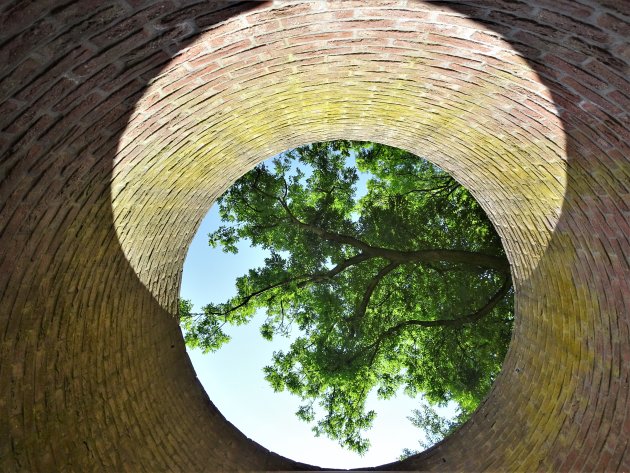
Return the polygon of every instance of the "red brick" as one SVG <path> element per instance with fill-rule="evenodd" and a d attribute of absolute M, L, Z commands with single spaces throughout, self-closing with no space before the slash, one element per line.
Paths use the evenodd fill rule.
<path fill-rule="evenodd" d="M 630 98 L 620 93 L 620 92 L 616 90 L 607 94 L 608 99 L 612 103 L 617 107 L 623 110 L 630 110 Z"/>
<path fill-rule="evenodd" d="M 251 25 L 263 23 L 267 21 L 272 21 L 278 19 L 282 19 L 293 16 L 299 16 L 310 13 L 313 11 L 317 11 L 317 4 L 308 3 L 306 4 L 297 4 L 284 6 L 273 11 L 267 10 L 259 12 L 253 12 L 245 15 L 247 22 Z M 267 4 L 262 3 L 259 5 L 260 10 L 269 5 L 268 1 Z"/>
<path fill-rule="evenodd" d="M 593 13 L 593 9 L 588 5 L 576 2 L 563 2 L 561 3 L 556 0 L 536 0 L 536 5 L 542 7 L 552 10 L 558 11 L 571 18 L 582 19 L 588 19 Z"/>
<path fill-rule="evenodd" d="M 507 13 L 496 11 L 490 11 L 488 15 L 488 20 L 496 21 L 505 25 L 514 30 L 519 29 L 523 31 L 541 36 L 548 39 L 555 39 L 563 37 L 566 33 L 556 30 L 552 26 L 540 21 L 539 19 L 523 18 Z"/>
<path fill-rule="evenodd" d="M 195 22 L 200 30 L 210 30 L 215 28 L 219 24 L 230 21 L 235 17 L 237 12 L 244 14 L 248 11 L 264 7 L 266 3 L 261 1 L 259 2 L 248 2 L 241 4 L 228 3 L 229 6 L 218 11 L 213 11 L 205 13 L 196 17 Z"/>
<path fill-rule="evenodd" d="M 366 20 L 349 20 L 340 22 L 340 30 L 369 29 L 376 29 L 383 30 L 396 29 L 397 25 L 397 21 L 390 19 L 370 19 Z"/>
<path fill-rule="evenodd" d="M 537 58 L 540 56 L 547 54 L 557 56 L 562 58 L 565 60 L 575 64 L 580 64 L 592 58 L 588 50 L 588 48 L 581 50 L 566 47 L 562 44 L 556 44 L 552 45 L 547 41 L 545 39 L 527 32 L 518 31 L 514 33 L 513 38 L 523 43 L 527 47 L 535 48 L 539 52 L 535 54 L 527 54 L 526 57 L 531 58 Z M 519 45 L 518 49 L 521 50 L 521 46 Z"/>
<path fill-rule="evenodd" d="M 47 13 L 56 3 L 54 0 L 46 1 L 26 1 L 10 3 L 6 1 L 4 7 L 0 13 L 0 29 L 4 34 L 7 39 L 25 29 L 35 21 L 37 21 Z"/>
<path fill-rule="evenodd" d="M 525 1 L 503 0 L 480 0 L 474 4 L 482 6 L 488 10 L 493 9 L 502 10 L 523 17 L 531 17 L 535 7 L 530 3 Z M 455 6 L 454 9 L 459 12 L 459 6 Z M 537 1 L 536 6 L 539 4 Z"/>
<path fill-rule="evenodd" d="M 575 80 L 571 77 L 563 77 L 563 83 L 574 91 L 584 100 L 590 101 L 594 103 L 613 114 L 617 114 L 622 113 L 620 109 L 596 91 L 591 90 Z"/>
<path fill-rule="evenodd" d="M 126 117 L 130 111 L 128 107 L 120 106 L 116 106 L 104 115 L 102 117 L 100 124 L 102 127 L 107 129 L 111 132 L 117 131 L 121 126 L 125 127 L 127 123 Z"/>
<path fill-rule="evenodd" d="M 630 24 L 627 22 L 616 16 L 608 14 L 603 14 L 598 17 L 597 22 L 598 26 L 605 29 L 613 32 L 626 39 L 630 36 Z"/>
<path fill-rule="evenodd" d="M 569 63 L 562 59 L 553 55 L 544 55 L 542 60 L 549 66 L 554 68 L 564 73 L 573 78 L 588 88 L 596 90 L 602 90 L 608 88 L 609 84 L 586 72 L 580 67 Z"/>
<path fill-rule="evenodd" d="M 25 108 L 19 117 L 11 122 L 4 130 L 7 133 L 15 134 L 22 130 L 26 130 L 37 118 L 41 114 L 39 110 L 35 108 L 29 107 Z"/>
<path fill-rule="evenodd" d="M 164 15 L 173 9 L 174 4 L 170 1 L 161 1 L 136 13 L 132 16 L 110 27 L 102 33 L 96 36 L 91 37 L 90 41 L 97 46 L 102 47 L 116 43 L 141 30 L 151 21 Z"/>
<path fill-rule="evenodd" d="M 246 29 L 235 31 L 216 37 L 210 41 L 211 47 L 222 46 L 228 43 L 244 39 L 246 37 L 259 36 L 282 29 L 279 21 L 271 21 L 258 25 L 254 25 Z"/>
<path fill-rule="evenodd" d="M 474 55 L 481 54 L 486 54 L 493 51 L 493 46 L 488 46 L 482 43 L 469 41 L 468 39 L 461 39 L 456 37 L 434 34 L 430 34 L 426 37 L 430 42 L 434 42 L 439 45 L 451 49 L 453 55 L 459 55 L 470 54 Z"/>
<path fill-rule="evenodd" d="M 306 25 L 317 25 L 321 30 L 323 24 L 335 23 L 337 20 L 342 19 L 353 18 L 355 15 L 355 11 L 338 11 L 337 12 L 325 11 L 286 17 L 279 20 L 265 22 L 259 25 L 264 27 L 268 30 L 278 30 L 294 28 Z M 255 22 L 250 30 L 254 31 L 257 26 Z M 272 28 L 273 24 L 276 26 Z"/>
<path fill-rule="evenodd" d="M 57 22 L 68 27 L 73 31 L 79 34 L 83 34 L 89 30 L 92 34 L 100 29 L 111 23 L 117 18 L 122 17 L 128 13 L 122 4 L 108 4 L 94 0 L 86 0 L 79 2 L 73 2 L 62 4 L 50 11 L 50 16 Z"/>
<path fill-rule="evenodd" d="M 42 113 L 49 111 L 53 108 L 52 105 L 55 104 L 61 100 L 72 90 L 76 88 L 77 83 L 67 78 L 62 77 L 36 101 L 32 104 L 32 108 L 38 110 Z"/>
<path fill-rule="evenodd" d="M 542 10 L 538 16 L 543 21 L 548 24 L 573 33 L 592 41 L 600 43 L 605 43 L 608 38 L 607 33 L 597 28 L 585 23 L 576 20 L 572 17 L 547 10 Z"/>
<path fill-rule="evenodd" d="M 36 48 L 42 42 L 48 37 L 53 35 L 57 28 L 55 24 L 46 19 L 42 19 L 37 22 L 20 35 L 15 36 L 2 46 L 0 53 L 0 64 L 12 64 L 24 57 Z"/>
<path fill-rule="evenodd" d="M 201 2 L 193 6 L 190 6 L 179 9 L 174 9 L 153 23 L 160 29 L 166 28 L 166 29 L 175 27 L 179 24 L 192 21 L 198 16 L 200 16 L 207 12 L 210 6 Z"/>
<path fill-rule="evenodd" d="M 38 61 L 32 58 L 28 58 L 22 62 L 12 71 L 0 81 L 0 95 L 5 97 L 10 96 L 9 94 L 23 87 L 31 81 L 38 71 L 42 70 L 42 64 Z"/>
<path fill-rule="evenodd" d="M 342 31 L 340 32 L 317 34 L 311 34 L 301 35 L 299 34 L 293 35 L 287 39 L 287 43 L 291 45 L 314 42 L 336 40 L 341 40 L 342 43 L 346 43 L 342 40 L 345 38 L 353 38 L 353 31 Z"/>
<path fill-rule="evenodd" d="M 8 100 L 0 104 L 0 117 L 6 118 L 10 119 L 16 111 L 17 112 L 20 108 L 20 104 L 12 100 Z"/>
<path fill-rule="evenodd" d="M 168 62 L 170 58 L 164 51 L 159 50 L 147 57 L 142 57 L 142 61 L 136 58 L 136 62 L 126 65 L 120 72 L 105 83 L 101 84 L 99 88 L 106 92 L 110 92 L 118 90 L 127 84 L 135 82 L 146 84 L 147 79 L 143 77 L 148 71 L 160 71 Z"/>
<path fill-rule="evenodd" d="M 599 5 L 610 9 L 619 14 L 623 14 L 628 15 L 628 10 L 627 3 L 623 0 L 600 0 Z"/>
<path fill-rule="evenodd" d="M 25 133 L 20 137 L 19 144 L 20 147 L 26 146 L 28 144 L 33 140 L 39 137 L 55 123 L 59 118 L 48 115 L 43 115 L 39 117 L 38 116 L 37 120 L 29 124 L 29 126 Z"/>
<path fill-rule="evenodd" d="M 72 70 L 72 73 L 82 78 L 87 78 L 92 76 L 108 64 L 115 61 L 120 55 L 127 52 L 135 46 L 145 43 L 148 39 L 143 31 L 139 31 L 126 39 L 126 40 L 118 44 L 113 48 L 101 54 L 92 55 L 90 59 L 83 62 L 79 62 Z"/>
<path fill-rule="evenodd" d="M 630 81 L 628 77 L 624 77 L 601 62 L 597 60 L 592 60 L 583 68 L 586 70 L 592 75 L 599 78 L 610 86 L 614 86 L 621 91 L 626 91 L 630 90 Z"/>

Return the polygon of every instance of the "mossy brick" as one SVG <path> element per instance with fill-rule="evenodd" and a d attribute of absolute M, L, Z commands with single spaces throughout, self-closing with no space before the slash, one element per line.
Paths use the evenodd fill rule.
<path fill-rule="evenodd" d="M 36 1 L 14 4 L 0 19 L 7 40 L 0 52 L 11 60 L 0 65 L 3 133 L 0 137 L 0 305 L 0 469 L 42 471 L 191 471 L 315 469 L 272 454 L 240 433 L 219 414 L 199 384 L 185 352 L 175 313 L 182 263 L 197 224 L 218 195 L 255 163 L 296 144 L 339 138 L 374 140 L 406 149 L 440 164 L 472 191 L 497 226 L 512 264 L 517 308 L 514 335 L 504 367 L 484 404 L 468 423 L 433 450 L 379 469 L 462 471 L 565 471 L 569 470 L 626 471 L 630 465 L 626 442 L 630 435 L 630 390 L 624 369 L 630 360 L 629 171 L 627 55 L 623 39 L 630 11 L 627 2 L 586 0 L 579 2 L 543 0 L 426 2 L 422 1 L 222 2 L 127 1 L 63 3 Z"/>

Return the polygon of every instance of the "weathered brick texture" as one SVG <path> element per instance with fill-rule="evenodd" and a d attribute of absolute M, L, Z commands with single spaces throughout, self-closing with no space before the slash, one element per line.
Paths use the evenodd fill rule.
<path fill-rule="evenodd" d="M 516 287 L 516 326 L 500 379 L 473 418 L 445 442 L 414 458 L 381 468 L 405 470 L 524 471 L 630 471 L 630 83 L 630 3 L 626 0 L 541 0 L 256 2 L 165 0 L 3 2 L 0 24 L 0 471 L 189 471 L 310 469 L 266 451 L 233 428 L 207 400 L 187 357 L 174 313 L 182 263 L 198 224 L 216 197 L 255 163 L 288 148 L 313 141 L 345 138 L 377 141 L 404 148 L 440 164 L 471 190 L 495 222 L 510 258 Z"/>

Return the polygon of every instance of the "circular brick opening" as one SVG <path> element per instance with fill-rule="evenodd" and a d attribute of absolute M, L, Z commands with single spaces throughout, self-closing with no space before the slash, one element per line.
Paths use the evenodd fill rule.
<path fill-rule="evenodd" d="M 628 235 L 629 167 L 627 53 L 629 5 L 612 0 L 571 2 L 383 2 L 231 3 L 181 7 L 172 2 L 71 2 L 53 8 L 42 2 L 3 8 L 0 135 L 2 190 L 0 298 L 3 306 L 0 376 L 0 466 L 6 470 L 188 470 L 309 468 L 265 451 L 235 430 L 213 407 L 194 378 L 174 316 L 181 267 L 192 235 L 214 198 L 254 164 L 284 149 L 309 142 L 342 138 L 383 142 L 431 159 L 469 188 L 496 225 L 511 261 L 516 291 L 516 321 L 513 342 L 503 370 L 487 400 L 468 423 L 445 442 L 415 458 L 390 466 L 394 469 L 553 469 L 622 470 L 630 468 L 629 377 L 622 364 L 630 361 Z"/>
<path fill-rule="evenodd" d="M 204 353 L 200 347 L 187 347 L 187 351 L 199 379 L 213 403 L 236 427 L 255 441 L 273 451 L 302 462 L 343 469 L 378 465 L 399 458 L 404 450 L 424 449 L 418 439 L 426 441 L 426 432 L 410 422 L 409 416 L 425 402 L 424 395 L 409 397 L 400 388 L 393 398 L 384 400 L 376 397 L 376 385 L 368 397 L 365 410 L 374 410 L 377 416 L 373 426 L 362 433 L 371 444 L 365 456 L 361 456 L 325 436 L 316 436 L 310 431 L 314 424 L 299 420 L 294 413 L 302 403 L 299 397 L 284 390 L 277 394 L 264 377 L 264 367 L 272 364 L 273 354 L 278 351 L 289 352 L 291 343 L 307 334 L 289 323 L 286 333 L 274 335 L 273 340 L 261 339 L 260 330 L 266 316 L 261 311 L 244 325 L 227 325 L 222 329 L 231 339 L 218 349 Z M 268 251 L 245 240 L 238 243 L 238 254 L 226 254 L 220 247 L 208 248 L 208 235 L 222 226 L 238 225 L 239 221 L 228 223 L 219 216 L 218 204 L 215 202 L 200 224 L 187 251 L 183 270 L 179 297 L 191 303 L 194 317 L 201 316 L 205 304 L 222 304 L 235 295 L 235 281 L 252 269 L 265 266 L 264 259 L 270 256 Z M 473 342 L 467 349 L 467 358 L 486 363 L 488 356 L 495 356 L 497 369 L 502 365 L 512 332 L 513 314 L 512 310 L 501 312 L 505 317 L 507 338 L 494 337 L 496 345 L 494 355 L 481 355 L 482 346 L 466 335 Z M 368 194 L 367 181 L 376 177 L 371 171 L 359 171 L 354 155 L 346 161 L 345 166 L 353 167 L 360 175 L 353 198 L 357 200 Z M 451 401 L 448 406 L 437 407 L 441 416 L 452 420 L 459 410 L 456 403 Z M 292 163 L 308 175 L 312 166 L 298 162 L 295 148 L 281 152 L 280 156 L 292 153 Z M 464 359 L 456 357 L 450 358 L 455 363 L 454 370 L 466 365 Z M 266 168 L 272 170 L 275 156 L 264 161 Z M 478 323 L 484 327 L 490 327 L 493 322 L 485 318 Z M 480 392 L 484 397 L 488 393 L 490 386 L 485 384 Z M 282 431 L 290 432 L 290 439 L 277 435 Z M 186 324 L 180 321 L 181 330 L 186 334 Z M 414 156 L 419 162 L 428 163 L 425 159 Z M 435 217 L 447 214 L 438 210 Z M 488 367 L 484 378 L 491 375 Z M 513 296 L 510 292 L 509 300 L 513 305 Z M 493 369 L 492 380 L 497 371 Z M 379 301 L 371 299 L 377 306 Z M 293 175 L 294 169 L 286 175 Z M 467 218 L 465 225 L 471 223 Z"/>

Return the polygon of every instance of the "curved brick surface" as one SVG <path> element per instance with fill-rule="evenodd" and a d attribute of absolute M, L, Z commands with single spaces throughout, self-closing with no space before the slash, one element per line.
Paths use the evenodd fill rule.
<path fill-rule="evenodd" d="M 0 15 L 0 465 L 2 471 L 199 471 L 309 468 L 266 451 L 240 434 L 215 410 L 194 376 L 174 315 L 182 263 L 196 227 L 216 196 L 256 162 L 297 144 L 337 138 L 368 139 L 404 148 L 439 163 L 474 192 L 497 226 L 510 257 L 516 285 L 517 317 L 513 341 L 500 378 L 472 420 L 439 446 L 404 462 L 383 467 L 404 470 L 630 470 L 630 325 L 630 230 L 629 67 L 630 5 L 623 0 L 422 2 L 418 1 L 305 2 L 77 1 L 38 1 L 6 4 Z"/>

